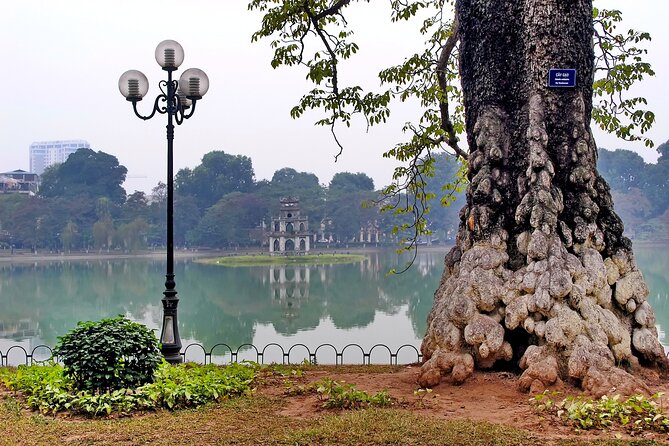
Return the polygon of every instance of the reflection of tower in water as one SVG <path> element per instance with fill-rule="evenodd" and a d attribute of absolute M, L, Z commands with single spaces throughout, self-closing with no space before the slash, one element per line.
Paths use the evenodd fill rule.
<path fill-rule="evenodd" d="M 298 311 L 302 303 L 307 301 L 309 297 L 309 293 L 310 271 L 308 267 L 280 267 L 269 267 L 271 300 L 273 305 L 280 305 L 283 311 L 283 317 L 291 319 L 298 317 Z"/>
<path fill-rule="evenodd" d="M 432 270 L 439 266 L 443 266 L 441 264 L 437 265 L 437 260 L 443 263 L 443 255 L 442 257 L 435 255 L 427 255 L 423 256 L 417 257 L 416 261 L 418 270 L 423 278 L 427 276 L 432 272 Z"/>
<path fill-rule="evenodd" d="M 364 261 L 359 262 L 359 268 L 361 276 L 362 277 L 376 278 L 380 272 L 385 269 L 380 260 L 379 253 L 370 253 L 365 256 L 366 257 Z"/>

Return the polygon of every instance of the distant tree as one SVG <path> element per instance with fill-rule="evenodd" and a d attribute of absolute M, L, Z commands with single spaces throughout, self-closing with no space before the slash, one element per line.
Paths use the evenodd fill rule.
<path fill-rule="evenodd" d="M 633 188 L 626 192 L 612 191 L 612 196 L 614 200 L 616 211 L 623 221 L 625 226 L 625 231 L 628 236 L 636 238 L 636 233 L 639 226 L 643 224 L 650 218 L 653 207 L 651 203 L 641 189 L 637 188 Z"/>
<path fill-rule="evenodd" d="M 0 197 L 0 220 L 2 224 L 2 228 L 10 233 L 12 237 L 12 241 L 18 248 L 29 248 L 33 249 L 42 244 L 43 238 L 44 240 L 42 222 L 47 214 L 45 202 L 38 197 L 31 197 L 25 196 L 12 195 Z"/>
<path fill-rule="evenodd" d="M 99 251 L 106 247 L 107 251 L 111 249 L 115 231 L 110 209 L 110 201 L 106 198 L 103 197 L 98 200 L 96 207 L 96 214 L 98 219 L 94 224 L 92 229 L 95 246 Z"/>
<path fill-rule="evenodd" d="M 257 191 L 270 200 L 270 211 L 274 216 L 278 211 L 280 198 L 292 196 L 300 199 L 300 204 L 303 214 L 308 216 L 311 222 L 320 221 L 324 215 L 324 205 L 325 189 L 319 182 L 318 178 L 315 174 L 307 172 L 299 172 L 292 168 L 287 167 L 275 171 L 266 189 L 263 187 Z"/>
<path fill-rule="evenodd" d="M 19 233 L 20 229 L 26 229 L 34 224 L 35 215 L 38 211 L 38 205 L 41 200 L 37 197 L 30 197 L 26 195 L 11 194 L 0 195 L 0 229 L 7 232 L 11 238 L 11 243 L 18 247 L 23 247 L 24 245 L 32 246 L 32 242 L 25 240 L 25 233 Z M 19 220 L 19 215 L 24 212 L 24 208 L 32 208 L 29 217 L 32 221 L 29 226 L 24 219 Z"/>
<path fill-rule="evenodd" d="M 644 180 L 644 192 L 653 206 L 652 216 L 661 216 L 669 207 L 669 140 L 658 147 L 658 151 L 661 155 L 656 164 L 648 166 Z"/>
<path fill-rule="evenodd" d="M 339 172 L 335 174 L 329 184 L 327 191 L 326 216 L 332 224 L 331 228 L 339 241 L 347 242 L 359 236 L 361 229 L 378 223 L 380 213 L 372 206 L 364 207 L 378 197 L 374 192 L 374 184 L 372 179 L 364 173 Z"/>
<path fill-rule="evenodd" d="M 669 140 L 657 146 L 657 152 L 660 153 L 660 158 L 658 159 L 658 163 L 661 162 L 669 161 Z"/>
<path fill-rule="evenodd" d="M 157 185 L 151 189 L 150 202 L 153 203 L 158 203 L 162 205 L 166 204 L 167 196 L 167 186 L 164 182 L 159 181 Z"/>
<path fill-rule="evenodd" d="M 150 225 L 149 235 L 148 237 L 150 245 L 165 245 L 166 241 L 166 214 L 167 192 L 167 187 L 165 183 L 160 182 L 152 189 L 149 200 L 149 216 L 148 221 Z"/>
<path fill-rule="evenodd" d="M 4 195 L 0 195 L 0 227 L 4 230 L 13 225 L 14 215 L 18 209 L 25 205 L 25 203 L 35 198 L 22 194 L 8 194 Z"/>
<path fill-rule="evenodd" d="M 213 151 L 204 155 L 200 164 L 192 170 L 188 168 L 179 170 L 175 178 L 175 188 L 181 196 L 192 195 L 196 199 L 199 209 L 203 211 L 214 204 L 225 195 L 232 192 L 251 192 L 254 186 L 254 173 L 251 159 L 245 156 L 228 154 L 223 151 Z"/>
<path fill-rule="evenodd" d="M 149 226 L 143 218 L 138 217 L 128 223 L 125 223 L 120 226 L 116 234 L 124 250 L 131 252 L 146 247 L 146 238 Z"/>
<path fill-rule="evenodd" d="M 110 218 L 104 218 L 95 222 L 92 229 L 92 234 L 95 248 L 100 251 L 105 248 L 108 252 L 110 250 L 113 239 L 114 231 L 113 224 Z"/>
<path fill-rule="evenodd" d="M 97 215 L 96 210 L 97 200 L 84 194 L 75 199 L 67 198 L 57 198 L 41 199 L 41 205 L 45 211 L 40 222 L 40 230 L 43 234 L 38 246 L 53 249 L 61 246 L 62 240 L 58 240 L 57 232 L 62 235 L 64 227 L 70 222 L 74 223 L 77 228 L 77 235 L 74 240 L 71 249 L 88 245 L 91 239 L 92 226 L 97 219 Z M 109 206 L 115 210 L 114 205 Z"/>
<path fill-rule="evenodd" d="M 121 185 L 125 180 L 127 171 L 126 167 L 120 165 L 116 157 L 101 151 L 96 152 L 90 149 L 79 149 L 68 157 L 64 163 L 55 165 L 47 169 L 42 176 L 42 182 L 40 188 L 40 195 L 47 198 L 61 197 L 66 198 L 72 198 L 84 195 L 92 197 L 106 197 L 113 202 L 120 205 L 125 201 L 126 193 Z"/>
<path fill-rule="evenodd" d="M 362 229 L 366 229 L 371 225 L 377 225 L 380 219 L 380 216 L 377 208 L 372 206 L 365 206 L 365 204 L 370 202 L 378 196 L 374 191 L 357 190 L 359 191 L 352 191 L 346 194 L 341 193 L 335 195 L 335 197 L 328 201 L 328 213 L 327 217 L 332 221 L 332 228 L 337 240 L 344 242 L 348 242 L 355 238 L 358 238 Z"/>
<path fill-rule="evenodd" d="M 128 196 L 122 206 L 121 213 L 123 221 L 130 221 L 137 217 L 142 217 L 146 218 L 148 216 L 149 208 L 149 200 L 145 193 L 141 191 L 136 191 Z"/>
<path fill-rule="evenodd" d="M 328 189 L 329 194 L 354 192 L 361 191 L 374 191 L 374 183 L 372 179 L 364 173 L 339 172 L 335 174 L 329 184 Z"/>
<path fill-rule="evenodd" d="M 467 182 L 461 171 L 462 165 L 454 156 L 444 153 L 433 156 L 435 176 L 426 178 L 425 192 L 436 197 L 440 197 L 440 203 L 432 206 L 426 217 L 427 227 L 432 233 L 433 238 L 443 237 L 451 240 L 455 238 L 459 223 L 459 211 L 466 198 L 464 192 Z"/>
<path fill-rule="evenodd" d="M 60 237 L 63 251 L 70 252 L 75 242 L 77 236 L 78 228 L 76 224 L 71 220 L 69 220 L 61 232 Z"/>
<path fill-rule="evenodd" d="M 235 192 L 225 196 L 207 210 L 197 226 L 189 235 L 189 241 L 194 244 L 215 247 L 225 247 L 238 244 L 250 244 L 249 231 L 258 226 L 267 212 L 267 201 L 256 194 Z"/>
<path fill-rule="evenodd" d="M 286 191 L 290 193 L 296 190 L 304 189 L 305 190 L 319 188 L 320 186 L 318 178 L 315 174 L 306 172 L 299 172 L 292 168 L 286 167 L 275 171 L 271 180 L 270 184 L 277 194 Z"/>
<path fill-rule="evenodd" d="M 599 148 L 597 167 L 601 174 L 608 182 L 612 190 L 624 192 L 628 191 L 633 188 L 637 188 L 643 185 L 645 180 L 644 177 L 647 173 L 646 164 L 641 156 L 635 152 L 620 149 L 613 151 Z"/>
<path fill-rule="evenodd" d="M 187 240 L 187 234 L 196 228 L 201 218 L 201 213 L 197 205 L 196 198 L 190 195 L 182 196 L 179 194 L 175 196 L 174 211 L 174 240 L 176 245 L 182 246 L 186 244 Z"/>

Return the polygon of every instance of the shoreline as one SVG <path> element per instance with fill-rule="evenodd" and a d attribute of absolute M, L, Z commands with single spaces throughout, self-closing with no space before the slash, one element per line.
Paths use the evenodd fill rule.
<path fill-rule="evenodd" d="M 140 251 L 133 253 L 115 252 L 97 252 L 93 251 L 87 252 L 78 251 L 69 253 L 62 253 L 42 252 L 35 254 L 30 251 L 17 250 L 13 254 L 6 250 L 0 250 L 0 264 L 40 263 L 58 261 L 118 260 L 137 259 L 162 260 L 166 257 L 166 250 Z M 220 250 L 216 249 L 194 250 L 175 250 L 174 255 L 175 259 L 186 259 L 240 256 L 254 256 L 267 255 L 268 251 L 255 248 L 241 248 Z M 309 255 L 328 254 L 337 253 L 341 254 L 354 253 L 362 254 L 385 251 L 396 251 L 399 247 L 395 245 L 385 245 L 381 246 L 365 246 L 321 248 L 312 250 Z M 454 244 L 447 245 L 434 245 L 426 246 L 422 245 L 418 247 L 418 252 L 443 252 L 444 256 Z M 660 244 L 669 245 L 669 241 L 656 242 L 645 240 L 633 240 L 633 252 L 635 247 L 643 248 Z"/>
<path fill-rule="evenodd" d="M 151 252 L 125 253 L 105 253 L 93 252 L 87 253 L 83 252 L 65 253 L 26 253 L 0 254 L 0 263 L 28 263 L 62 261 L 110 260 L 143 259 L 161 260 L 166 257 L 166 251 L 153 251 Z M 211 256 L 212 253 L 184 251 L 174 252 L 175 259 L 192 258 Z"/>
<path fill-rule="evenodd" d="M 0 251 L 0 264 L 40 263 L 58 261 L 116 260 L 137 259 L 162 260 L 166 257 L 166 250 L 157 250 L 155 251 L 141 251 L 134 253 L 112 252 L 92 252 L 51 253 L 47 252 L 35 254 L 29 251 L 16 251 L 12 254 L 6 251 Z M 239 249 L 237 250 L 213 250 L 193 251 L 175 250 L 174 255 L 175 259 L 183 259 L 206 258 L 266 255 L 268 251 L 255 249 Z M 368 253 L 393 250 L 398 248 L 394 246 L 368 246 L 366 247 L 335 248 L 312 250 L 310 255 L 339 253 L 343 254 L 352 253 Z M 419 252 L 442 252 L 446 254 L 452 245 L 419 246 Z"/>
<path fill-rule="evenodd" d="M 293 256 L 273 255 L 266 253 L 248 255 L 230 256 L 222 256 L 210 258 L 197 259 L 193 262 L 209 265 L 213 265 L 236 268 L 237 267 L 255 267 L 274 266 L 278 267 L 289 266 L 331 265 L 338 264 L 359 263 L 364 261 L 368 258 L 364 253 L 360 252 L 354 254 L 350 253 L 320 253 Z"/>

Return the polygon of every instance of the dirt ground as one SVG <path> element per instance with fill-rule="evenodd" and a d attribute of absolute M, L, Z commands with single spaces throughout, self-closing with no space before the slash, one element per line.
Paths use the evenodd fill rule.
<path fill-rule="evenodd" d="M 443 383 L 436 387 L 422 399 L 415 394 L 419 365 L 405 367 L 394 373 L 341 373 L 330 371 L 308 371 L 303 377 L 292 380 L 297 384 L 306 385 L 327 377 L 336 381 L 354 384 L 358 390 L 364 390 L 371 394 L 386 389 L 397 405 L 421 415 L 446 420 L 463 420 L 480 421 L 501 424 L 537 433 L 548 439 L 579 437 L 597 439 L 630 438 L 668 441 L 669 436 L 650 433 L 637 434 L 633 437 L 621 430 L 576 432 L 573 426 L 566 425 L 551 417 L 546 417 L 536 411 L 530 403 L 531 395 L 519 391 L 516 386 L 517 376 L 506 372 L 477 373 L 461 386 Z M 327 410 L 321 407 L 322 403 L 314 393 L 287 397 L 286 407 L 279 414 L 289 417 L 304 419 L 317 417 Z M 258 391 L 270 395 L 285 394 L 286 385 L 285 379 L 281 382 L 268 383 Z M 666 392 L 669 388 L 669 382 L 663 382 L 656 376 L 649 376 L 646 381 L 654 392 Z M 580 395 L 579 390 L 571 386 L 564 385 L 551 389 L 562 393 L 555 398 L 560 400 L 569 395 Z M 669 407 L 669 398 L 665 396 L 662 402 L 663 407 Z"/>

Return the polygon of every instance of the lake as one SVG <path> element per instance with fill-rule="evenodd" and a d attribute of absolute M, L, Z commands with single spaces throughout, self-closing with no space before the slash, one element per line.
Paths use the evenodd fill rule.
<path fill-rule="evenodd" d="M 446 248 L 439 250 L 432 249 L 420 252 L 412 268 L 403 274 L 387 276 L 388 269 L 402 266 L 405 261 L 392 250 L 368 253 L 366 261 L 357 264 L 234 268 L 195 263 L 191 260 L 176 260 L 175 269 L 179 298 L 179 325 L 183 344 L 200 343 L 208 350 L 218 343 L 224 343 L 235 349 L 247 343 L 261 348 L 273 342 L 287 348 L 296 344 L 305 344 L 312 352 L 319 344 L 331 344 L 339 351 L 348 344 L 358 344 L 366 351 L 376 344 L 386 344 L 394 352 L 405 343 L 417 347 L 426 329 L 426 319 L 441 276 Z M 117 260 L 52 261 L 29 264 L 0 264 L 0 350 L 5 354 L 11 345 L 20 345 L 28 351 L 41 344 L 52 346 L 80 320 L 96 320 L 121 314 L 157 330 L 161 322 L 161 302 L 164 278 L 164 261 L 141 259 Z M 663 327 L 669 327 L 669 251 L 663 246 L 635 245 L 637 261 L 651 290 L 649 301 L 655 308 L 662 342 L 666 345 Z M 263 361 L 281 361 L 281 349 L 270 348 Z M 416 361 L 415 353 L 404 348 L 398 358 L 400 362 Z M 9 353 L 8 363 L 24 363 L 24 355 L 16 350 Z M 189 349 L 187 359 L 203 361 L 202 349 Z M 223 349 L 213 353 L 215 362 L 225 362 L 228 356 Z M 243 348 L 238 359 L 256 359 L 255 352 Z"/>

